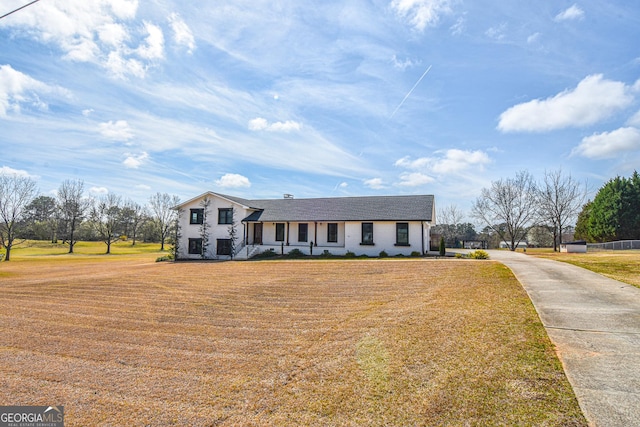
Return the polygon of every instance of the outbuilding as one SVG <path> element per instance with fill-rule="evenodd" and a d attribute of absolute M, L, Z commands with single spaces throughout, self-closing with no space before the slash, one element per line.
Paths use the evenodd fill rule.
<path fill-rule="evenodd" d="M 583 240 L 578 241 L 561 243 L 560 248 L 560 253 L 587 253 L 587 242 Z"/>

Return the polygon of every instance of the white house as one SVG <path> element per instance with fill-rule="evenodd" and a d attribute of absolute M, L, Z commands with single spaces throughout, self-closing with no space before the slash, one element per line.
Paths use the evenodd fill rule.
<path fill-rule="evenodd" d="M 359 255 L 378 256 L 382 250 L 391 255 L 410 255 L 414 252 L 424 254 L 429 250 L 430 230 L 435 223 L 435 204 L 433 195 L 350 197 L 295 199 L 290 196 L 281 199 L 249 200 L 212 192 L 207 192 L 177 206 L 179 214 L 179 259 L 229 259 L 233 253 L 234 259 L 246 259 L 269 249 L 286 254 L 295 248 L 306 254 L 321 255 L 325 250 L 334 255 L 343 255 L 349 251 Z M 230 239 L 232 227 L 235 231 L 235 240 Z"/>

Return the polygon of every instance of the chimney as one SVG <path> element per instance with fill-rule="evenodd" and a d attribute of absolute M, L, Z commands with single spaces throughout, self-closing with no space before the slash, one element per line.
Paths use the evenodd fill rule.
<path fill-rule="evenodd" d="M 294 195 L 293 194 L 289 194 L 287 193 L 285 194 L 284 195 L 284 199 L 294 199 Z"/>

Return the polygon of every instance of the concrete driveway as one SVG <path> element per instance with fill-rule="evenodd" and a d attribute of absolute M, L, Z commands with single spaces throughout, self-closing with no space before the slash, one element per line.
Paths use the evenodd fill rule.
<path fill-rule="evenodd" d="M 528 293 L 552 341 L 556 346 L 567 376 L 574 390 L 583 412 L 591 425 L 600 427 L 611 426 L 627 427 L 640 425 L 640 289 L 632 286 L 565 263 L 542 259 L 520 253 L 493 250 L 489 252 L 492 259 L 501 262 L 511 269 Z"/>

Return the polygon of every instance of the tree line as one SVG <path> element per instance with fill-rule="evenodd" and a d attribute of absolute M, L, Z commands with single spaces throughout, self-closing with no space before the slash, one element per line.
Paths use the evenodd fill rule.
<path fill-rule="evenodd" d="M 585 202 L 588 192 L 587 185 L 579 183 L 569 174 L 557 170 L 546 172 L 542 180 L 538 183 L 528 171 L 517 172 L 514 178 L 502 179 L 492 182 L 490 188 L 483 188 L 480 195 L 473 204 L 471 215 L 486 225 L 485 231 L 498 236 L 512 251 L 535 232 L 547 230 L 551 233 L 554 251 L 559 249 L 565 231 L 574 229 L 574 239 L 582 239 L 592 242 L 603 242 L 617 240 L 640 239 L 640 175 L 636 172 L 629 178 L 615 177 L 600 188 L 593 201 Z"/>
<path fill-rule="evenodd" d="M 5 260 L 10 261 L 12 247 L 28 239 L 41 240 L 49 240 L 53 243 L 61 242 L 69 247 L 68 253 L 73 253 L 75 244 L 80 240 L 104 241 L 107 255 L 110 251 L 112 243 L 122 239 L 130 239 L 133 245 L 142 238 L 146 241 L 160 242 L 160 249 L 164 250 L 168 239 L 175 227 L 176 214 L 175 207 L 179 202 L 178 196 L 158 192 L 150 197 L 145 206 L 112 193 L 97 197 L 86 196 L 83 180 L 64 180 L 53 196 L 39 194 L 36 183 L 32 178 L 23 176 L 2 174 L 0 178 L 0 246 L 5 249 Z"/>

